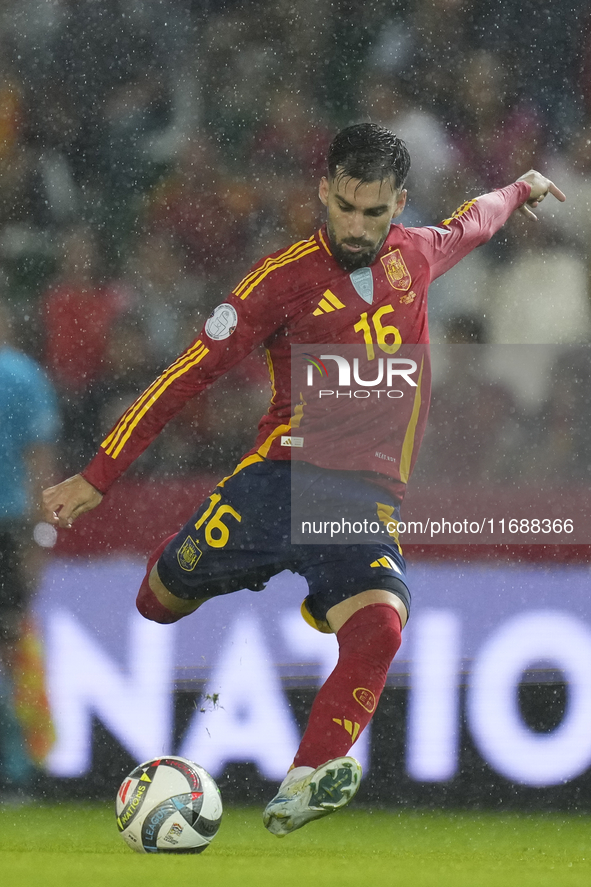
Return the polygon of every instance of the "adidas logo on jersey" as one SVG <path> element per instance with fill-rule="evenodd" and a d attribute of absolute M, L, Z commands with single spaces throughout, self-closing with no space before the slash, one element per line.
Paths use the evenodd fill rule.
<path fill-rule="evenodd" d="M 318 304 L 318 307 L 314 310 L 313 315 L 316 316 L 332 312 L 332 311 L 344 308 L 345 306 L 330 290 L 326 290 Z"/>
<path fill-rule="evenodd" d="M 294 447 L 304 447 L 304 437 L 285 436 L 281 436 L 281 446 Z"/>

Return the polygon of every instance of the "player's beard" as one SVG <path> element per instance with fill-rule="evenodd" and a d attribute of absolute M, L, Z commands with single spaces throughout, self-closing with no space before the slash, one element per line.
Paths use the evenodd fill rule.
<path fill-rule="evenodd" d="M 337 244 L 334 233 L 331 229 L 331 225 L 327 224 L 327 228 L 331 249 L 333 256 L 342 269 L 349 272 L 372 264 L 379 252 L 385 240 L 385 236 L 378 244 L 373 244 L 363 240 L 346 239 Z M 345 249 L 342 244 L 349 244 L 363 247 L 361 251 L 356 253 L 351 253 Z"/>

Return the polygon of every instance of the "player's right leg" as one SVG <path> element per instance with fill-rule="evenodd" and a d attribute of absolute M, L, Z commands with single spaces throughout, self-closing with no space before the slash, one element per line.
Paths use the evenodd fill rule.
<path fill-rule="evenodd" d="M 339 648 L 339 658 L 334 670 L 318 692 L 292 768 L 264 812 L 263 821 L 269 831 L 279 837 L 286 835 L 313 820 L 345 807 L 357 792 L 362 768 L 348 753 L 373 716 L 386 681 L 388 670 L 401 642 L 401 633 L 410 609 L 410 595 L 405 579 L 405 563 L 398 546 L 378 533 L 374 539 L 359 545 L 302 546 L 297 570 L 307 579 L 310 591 L 302 610 L 305 620 L 323 633 L 335 632 Z M 367 519 L 368 525 L 380 517 L 380 511 L 395 512 L 395 502 L 384 504 L 370 485 L 353 477 L 343 485 L 343 514 L 352 500 L 360 520 Z M 323 471 L 317 470 L 314 490 L 317 500 L 321 502 Z M 334 481 L 328 476 L 328 491 Z"/>
<path fill-rule="evenodd" d="M 385 684 L 388 669 L 401 643 L 402 619 L 407 612 L 401 600 L 389 591 L 376 589 L 364 591 L 330 608 L 327 614 L 328 623 L 337 636 L 339 657 L 336 667 L 320 689 L 313 704 L 307 726 L 294 760 L 293 766 L 276 795 L 264 810 L 263 819 L 266 828 L 278 837 L 285 836 L 308 822 L 342 809 L 354 796 L 360 784 L 361 766 L 348 753 L 355 740 L 371 720 Z"/>
<path fill-rule="evenodd" d="M 348 804 L 354 796 L 359 788 L 362 773 L 361 765 L 354 757 L 342 756 L 329 760 L 315 768 L 303 765 L 297 766 L 290 770 L 280 786 L 276 795 L 267 806 L 263 814 L 264 825 L 270 832 L 278 837 L 282 837 L 310 822 L 335 812 Z"/>

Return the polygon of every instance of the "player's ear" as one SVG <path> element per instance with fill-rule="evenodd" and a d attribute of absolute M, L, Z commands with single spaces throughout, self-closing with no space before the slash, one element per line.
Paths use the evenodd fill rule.
<path fill-rule="evenodd" d="M 328 205 L 329 186 L 327 178 L 323 176 L 320 181 L 319 188 L 319 197 L 323 205 L 326 206 Z"/>
<path fill-rule="evenodd" d="M 402 213 L 404 209 L 406 204 L 407 194 L 407 190 L 403 189 L 399 194 L 398 200 L 397 200 L 392 218 L 396 218 Z"/>

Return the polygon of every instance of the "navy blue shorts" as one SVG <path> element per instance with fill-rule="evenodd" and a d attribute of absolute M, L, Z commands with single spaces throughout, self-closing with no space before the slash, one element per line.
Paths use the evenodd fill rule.
<path fill-rule="evenodd" d="M 336 472 L 307 465 L 268 460 L 252 461 L 248 459 L 240 463 L 233 475 L 223 480 L 166 548 L 156 566 L 165 588 L 183 600 L 194 600 L 222 595 L 242 589 L 261 591 L 272 576 L 286 570 L 305 576 L 310 588 L 305 607 L 315 620 L 325 622 L 328 609 L 348 598 L 368 589 L 383 589 L 396 593 L 410 612 L 410 595 L 406 582 L 406 565 L 398 545 L 386 529 L 384 509 L 388 517 L 397 516 L 397 504 L 389 501 L 383 489 L 352 473 Z M 338 494 L 350 500 L 343 503 L 343 512 L 376 530 L 368 542 L 340 544 L 317 542 L 311 527 L 309 544 L 293 544 L 291 493 L 301 489 L 303 497 L 312 495 L 313 506 Z M 344 473 L 348 476 L 349 484 L 336 483 Z M 351 512 L 351 496 L 356 510 Z"/>

